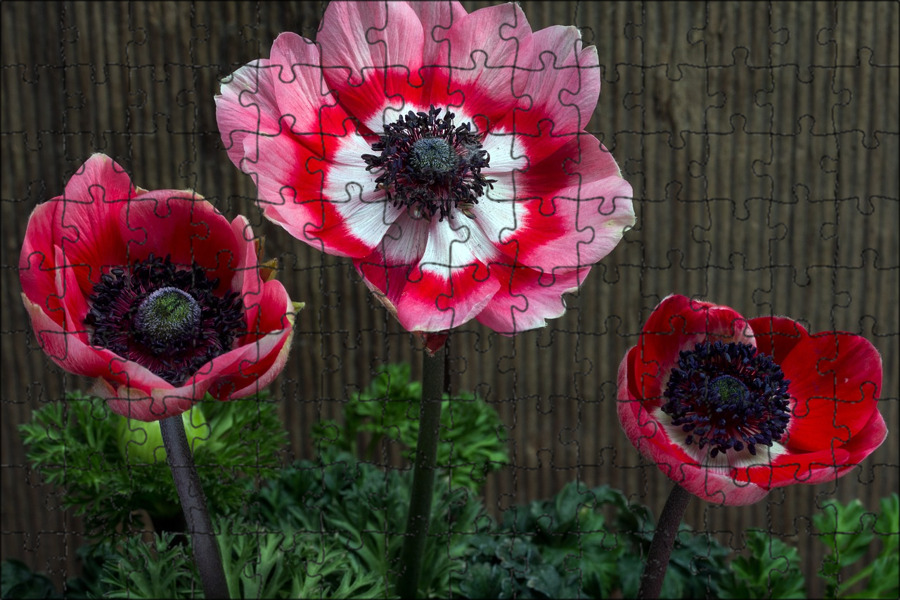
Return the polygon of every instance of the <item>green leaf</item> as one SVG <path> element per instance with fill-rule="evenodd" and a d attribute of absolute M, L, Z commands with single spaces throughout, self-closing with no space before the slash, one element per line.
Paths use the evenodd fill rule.
<path fill-rule="evenodd" d="M 805 598 L 805 579 L 800 569 L 800 558 L 797 549 L 792 547 L 760 530 L 748 530 L 747 535 L 747 549 L 749 556 L 739 556 L 732 561 L 731 567 L 735 575 L 734 580 L 723 586 L 720 592 L 722 598 Z"/>
<path fill-rule="evenodd" d="M 25 599 L 54 598 L 58 595 L 50 579 L 44 575 L 35 573 L 22 562 L 14 559 L 7 559 L 2 561 L 2 567 L 0 567 L 0 598 L 20 598 Z"/>

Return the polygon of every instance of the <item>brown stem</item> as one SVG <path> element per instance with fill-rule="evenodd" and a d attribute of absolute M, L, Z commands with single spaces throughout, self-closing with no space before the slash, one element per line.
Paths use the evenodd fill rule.
<path fill-rule="evenodd" d="M 679 485 L 675 484 L 660 515 L 656 531 L 651 543 L 647 560 L 641 579 L 638 599 L 654 599 L 659 597 L 675 540 L 688 503 L 692 495 Z"/>
<path fill-rule="evenodd" d="M 213 530 L 199 478 L 188 443 L 181 414 L 161 420 L 160 426 L 167 457 L 172 473 L 193 546 L 194 560 L 200 575 L 204 596 L 208 600 L 219 598 L 230 598 L 221 558 Z"/>

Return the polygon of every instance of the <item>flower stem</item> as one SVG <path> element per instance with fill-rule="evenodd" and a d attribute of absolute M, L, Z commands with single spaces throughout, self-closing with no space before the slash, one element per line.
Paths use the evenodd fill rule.
<path fill-rule="evenodd" d="M 417 597 L 418 583 L 429 525 L 434 486 L 437 447 L 439 436 L 442 400 L 446 370 L 443 356 L 444 350 L 440 349 L 431 356 L 427 350 L 423 352 L 423 379 L 418 438 L 417 443 L 413 479 L 406 532 L 401 552 L 401 571 L 397 585 L 397 596 L 405 599 Z"/>
<path fill-rule="evenodd" d="M 190 449 L 181 415 L 161 419 L 160 425 L 163 441 L 175 484 L 187 524 L 187 531 L 191 537 L 195 563 L 199 572 L 204 595 L 206 599 L 229 598 L 228 590 L 221 558 L 213 530 L 205 499 Z"/>
<path fill-rule="evenodd" d="M 638 594 L 638 599 L 652 599 L 659 598 L 663 582 L 679 527 L 691 496 L 684 488 L 677 484 L 673 488 L 660 515 L 657 528 L 651 543 L 647 560 L 641 579 Z"/>

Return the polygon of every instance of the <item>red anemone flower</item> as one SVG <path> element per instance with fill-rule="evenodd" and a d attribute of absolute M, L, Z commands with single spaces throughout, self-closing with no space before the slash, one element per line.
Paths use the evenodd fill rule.
<path fill-rule="evenodd" d="M 867 339 L 845 332 L 810 333 L 796 321 L 782 317 L 760 317 L 747 320 L 731 308 L 674 295 L 663 300 L 644 325 L 639 344 L 628 351 L 618 372 L 618 415 L 627 437 L 646 458 L 652 461 L 671 479 L 704 500 L 729 505 L 746 505 L 760 500 L 773 488 L 799 483 L 814 484 L 832 480 L 848 472 L 885 441 L 888 428 L 876 405 L 882 380 L 882 357 Z"/>
<path fill-rule="evenodd" d="M 585 128 L 599 100 L 600 72 L 596 47 L 583 47 L 578 28 L 555 26 L 533 32 L 519 6 L 509 3 L 467 13 L 458 2 L 331 2 L 314 43 L 293 33 L 281 33 L 273 44 L 270 55 L 247 64 L 225 81 L 216 99 L 218 126 L 230 159 L 244 172 L 253 176 L 264 215 L 302 241 L 330 254 L 350 257 L 366 284 L 409 332 L 443 332 L 474 319 L 507 336 L 542 326 L 565 311 L 562 294 L 577 290 L 595 262 L 609 254 L 635 220 L 630 189 L 611 154 Z"/>
<path fill-rule="evenodd" d="M 107 399 L 114 412 L 138 420 L 153 421 L 183 413 L 207 393 L 220 400 L 246 396 L 266 385 L 281 371 L 289 351 L 294 308 L 281 282 L 264 280 L 269 273 L 260 267 L 248 220 L 240 216 L 230 222 L 209 203 L 191 191 L 171 190 L 148 191 L 135 187 L 121 167 L 104 154 L 94 154 L 68 182 L 64 194 L 36 207 L 29 220 L 19 263 L 23 299 L 39 344 L 55 363 L 74 374 L 96 378 L 94 393 Z"/>

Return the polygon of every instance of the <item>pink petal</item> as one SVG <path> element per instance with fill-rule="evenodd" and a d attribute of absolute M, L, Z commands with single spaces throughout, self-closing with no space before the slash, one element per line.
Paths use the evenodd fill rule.
<path fill-rule="evenodd" d="M 277 134 L 281 128 L 280 120 L 281 116 L 275 96 L 275 84 L 280 68 L 270 66 L 270 61 L 266 59 L 259 59 L 240 68 L 222 83 L 219 95 L 215 97 L 217 123 L 222 140 L 229 157 L 237 167 L 243 168 L 242 161 L 245 156 L 245 139 L 249 136 Z M 254 153 L 250 158 L 254 161 L 258 158 Z"/>
<path fill-rule="evenodd" d="M 326 86 L 325 74 L 320 63 L 319 49 L 314 43 L 288 31 L 279 35 L 272 46 L 270 63 L 275 69 L 272 74 L 272 91 L 277 101 L 277 118 L 282 120 L 298 141 L 309 146 L 313 152 L 320 151 L 324 142 L 322 136 L 342 136 L 345 130 L 352 134 L 352 125 L 344 123 L 350 118 L 344 108 L 338 105 L 336 95 Z M 244 145 L 249 159 L 255 162 L 256 158 L 248 146 Z M 279 129 L 275 129 L 272 133 L 278 133 Z"/>
<path fill-rule="evenodd" d="M 124 253 L 124 247 L 115 226 L 116 216 L 127 203 L 139 193 L 131 183 L 130 179 L 120 166 L 105 155 L 94 153 L 67 183 L 64 196 L 53 200 L 52 207 L 35 213 L 42 220 L 48 220 L 36 233 L 39 237 L 32 237 L 33 248 L 48 248 L 54 245 L 61 247 L 67 263 L 78 268 L 77 273 L 79 285 L 83 290 L 90 290 L 100 279 L 101 274 L 111 266 L 120 264 Z"/>
<path fill-rule="evenodd" d="M 500 264 L 491 264 L 490 269 L 491 277 L 499 282 L 500 287 L 485 307 L 476 317 L 480 323 L 504 335 L 514 335 L 523 331 L 545 326 L 548 319 L 561 317 L 565 310 L 565 304 L 561 294 L 576 291 L 590 271 L 590 267 L 569 271 L 562 269 L 544 272 L 517 266 L 513 268 Z"/>
<path fill-rule="evenodd" d="M 65 328 L 69 335 L 78 336 L 83 342 L 88 343 L 88 337 L 85 329 L 84 320 L 89 311 L 88 299 L 92 293 L 93 289 L 81 290 L 79 279 L 76 274 L 78 270 L 86 270 L 82 267 L 78 268 L 67 264 L 60 248 L 57 245 L 56 250 L 56 290 L 54 295 L 61 299 L 61 306 L 65 314 Z"/>
<path fill-rule="evenodd" d="M 210 392 L 213 396 L 222 399 L 242 397 L 257 392 L 267 386 L 283 369 L 290 349 L 294 322 L 293 307 L 285 289 L 280 282 L 273 280 L 266 283 L 256 320 L 251 322 L 249 333 L 241 343 L 248 345 L 256 345 L 258 354 L 257 360 L 242 365 L 240 371 L 213 387 Z"/>
<path fill-rule="evenodd" d="M 781 365 L 786 379 L 790 380 L 789 391 L 795 402 L 788 432 L 788 444 L 791 449 L 814 451 L 829 447 L 834 443 L 846 443 L 870 421 L 873 412 L 877 410 L 877 400 L 882 380 L 882 366 L 880 354 L 865 338 L 847 333 L 824 332 L 808 337 L 796 345 Z"/>
<path fill-rule="evenodd" d="M 539 31 L 533 34 L 532 62 L 523 73 L 527 76 L 526 82 L 517 93 L 531 102 L 507 114 L 494 126 L 516 134 L 517 140 L 524 145 L 532 164 L 540 163 L 557 148 L 585 131 L 597 105 L 600 89 L 600 70 L 596 47 L 583 48 L 579 30 L 574 27 L 553 26 Z"/>
<path fill-rule="evenodd" d="M 416 13 L 422 25 L 424 46 L 423 51 L 423 65 L 447 65 L 448 42 L 443 40 L 447 30 L 467 16 L 467 12 L 458 1 L 454 0 L 450 2 L 423 2 L 415 1 L 406 3 L 409 8 Z"/>
<path fill-rule="evenodd" d="M 409 331 L 439 332 L 463 325 L 481 312 L 499 288 L 499 283 L 489 276 L 488 268 L 481 263 L 464 267 L 442 268 L 438 266 L 426 266 L 411 275 L 412 279 L 405 284 L 402 295 L 397 304 L 397 317 L 401 325 Z"/>
<path fill-rule="evenodd" d="M 405 3 L 383 3 L 332 2 L 328 5 L 316 40 L 321 47 L 324 75 L 329 87 L 337 92 L 341 104 L 348 112 L 367 124 L 381 121 L 384 107 L 393 105 L 402 110 L 404 103 L 419 104 L 423 83 L 419 77 L 424 51 L 424 33 L 419 16 Z M 397 105 L 391 96 L 398 96 Z"/>
<path fill-rule="evenodd" d="M 374 242 L 360 238 L 357 232 L 352 229 L 334 201 L 323 194 L 325 179 L 332 166 L 311 153 L 305 146 L 295 142 L 287 134 L 271 138 L 260 138 L 260 155 L 266 158 L 258 164 L 258 186 L 260 202 L 266 217 L 280 225 L 296 238 L 322 251 L 341 256 L 363 257 L 373 252 Z M 382 221 L 383 208 L 379 204 L 359 203 L 356 209 L 370 211 L 362 215 L 356 215 L 357 221 L 362 221 L 371 226 L 381 226 L 385 232 L 390 225 Z M 370 177 L 360 162 L 361 181 L 368 181 Z"/>
<path fill-rule="evenodd" d="M 515 230 L 505 236 L 500 250 L 520 263 L 533 268 L 559 267 L 578 268 L 596 263 L 612 251 L 621 239 L 625 230 L 633 225 L 635 220 L 631 197 L 633 191 L 629 183 L 619 176 L 618 169 L 610 154 L 590 135 L 570 140 L 551 157 L 515 176 L 517 193 L 522 202 L 516 206 L 518 219 Z"/>
<path fill-rule="evenodd" d="M 92 390 L 93 394 L 106 399 L 111 410 L 116 413 L 125 417 L 146 422 L 153 422 L 165 418 L 179 415 L 191 409 L 194 403 L 202 399 L 206 392 L 205 386 L 197 386 L 186 389 L 153 389 L 149 390 L 134 388 L 127 385 L 115 385 L 100 379 Z"/>
<path fill-rule="evenodd" d="M 54 236 L 68 233 L 56 227 L 59 218 L 56 213 L 64 206 L 60 197 L 36 206 L 29 219 L 19 261 L 19 272 L 20 282 L 25 296 L 33 302 L 38 303 L 49 314 L 59 313 L 54 318 L 61 323 L 63 318 L 60 309 L 60 298 L 56 291 L 56 266 L 55 259 L 58 247 Z"/>
<path fill-rule="evenodd" d="M 450 92 L 455 94 L 463 104 L 466 112 L 471 115 L 482 115 L 492 123 L 499 123 L 504 116 L 518 106 L 527 106 L 527 101 L 521 101 L 518 97 L 529 77 L 522 69 L 532 65 L 532 31 L 523 12 L 516 4 L 508 3 L 480 9 L 455 22 L 448 31 L 435 30 L 434 38 L 437 43 L 446 40 L 450 51 L 449 64 L 453 67 L 450 79 Z"/>

